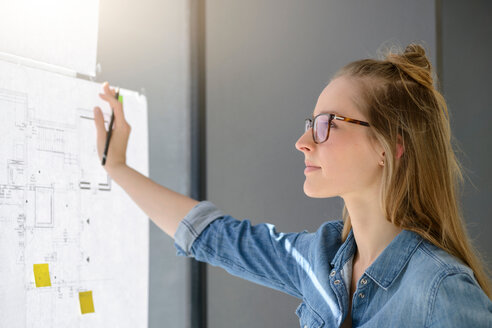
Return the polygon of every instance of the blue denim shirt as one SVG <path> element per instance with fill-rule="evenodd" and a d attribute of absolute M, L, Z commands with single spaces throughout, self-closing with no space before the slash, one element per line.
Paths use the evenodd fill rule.
<path fill-rule="evenodd" d="M 264 223 L 253 226 L 249 220 L 238 220 L 223 213 L 210 201 L 202 201 L 193 208 L 180 223 L 174 237 L 177 255 L 193 257 L 197 260 L 221 267 L 231 274 L 286 293 L 303 300 L 295 312 L 299 318 L 301 327 L 339 327 L 347 315 L 349 306 L 352 260 L 357 248 L 352 231 L 345 242 L 341 242 L 342 220 L 325 222 L 316 232 L 279 233 L 272 224 Z M 492 327 L 492 303 L 477 283 L 472 270 L 458 259 L 430 243 L 412 231 L 404 230 L 397 235 L 359 279 L 353 298 L 351 313 L 353 327 L 375 328 L 388 327 L 471 327 L 475 328 Z"/>

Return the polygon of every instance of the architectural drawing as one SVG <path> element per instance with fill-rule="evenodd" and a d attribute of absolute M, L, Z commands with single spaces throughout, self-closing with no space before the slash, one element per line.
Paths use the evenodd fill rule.
<path fill-rule="evenodd" d="M 105 119 L 109 119 L 110 111 L 97 95 L 102 91 L 100 84 L 0 61 L 0 262 L 0 320 L 2 327 L 129 327 L 146 326 L 147 319 L 148 275 L 148 218 L 107 174 L 101 165 L 96 150 L 96 136 L 92 108 L 97 105 L 105 110 Z M 127 155 L 128 164 L 144 174 L 148 174 L 147 104 L 145 98 L 132 91 L 122 90 L 126 117 L 132 126 Z M 37 288 L 34 281 L 33 264 L 49 263 L 51 286 Z M 78 292 L 92 291 L 95 312 L 81 315 Z"/>

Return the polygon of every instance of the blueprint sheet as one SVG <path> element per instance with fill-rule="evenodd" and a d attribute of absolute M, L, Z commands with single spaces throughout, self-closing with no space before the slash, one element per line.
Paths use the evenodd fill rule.
<path fill-rule="evenodd" d="M 111 180 L 102 167 L 96 152 L 96 133 L 93 117 L 93 107 L 99 105 L 105 113 L 105 120 L 109 121 L 110 108 L 97 96 L 102 90 L 101 84 L 0 61 L 0 327 L 147 327 L 148 285 L 148 218 L 115 182 Z M 125 116 L 132 127 L 127 154 L 128 165 L 148 176 L 148 134 L 146 98 L 134 92 L 122 89 Z M 33 269 L 34 264 L 48 264 L 51 286 L 36 287 Z M 82 314 L 78 293 L 92 290 L 93 312 Z"/>

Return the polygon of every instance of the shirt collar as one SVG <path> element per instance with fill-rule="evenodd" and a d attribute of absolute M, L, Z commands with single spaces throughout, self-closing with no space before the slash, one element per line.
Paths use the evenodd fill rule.
<path fill-rule="evenodd" d="M 381 287 L 386 290 L 398 276 L 405 266 L 417 248 L 423 240 L 421 236 L 412 231 L 404 229 L 397 235 L 376 259 L 366 270 L 365 274 L 374 281 Z M 344 243 L 340 247 L 331 263 L 333 267 L 336 271 L 340 271 L 348 260 L 355 254 L 356 246 L 355 240 L 353 234 L 353 230 L 351 229 L 347 238 Z"/>

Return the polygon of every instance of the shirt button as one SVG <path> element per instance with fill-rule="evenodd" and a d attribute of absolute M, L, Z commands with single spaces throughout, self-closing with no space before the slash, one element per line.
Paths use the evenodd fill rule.
<path fill-rule="evenodd" d="M 334 284 L 338 285 L 340 282 L 340 280 L 336 280 L 335 279 Z"/>
<path fill-rule="evenodd" d="M 364 285 L 368 282 L 367 281 L 364 277 L 361 281 L 361 284 Z"/>
<path fill-rule="evenodd" d="M 363 293 L 359 293 L 359 297 L 362 298 L 366 297 L 365 296 Z"/>
<path fill-rule="evenodd" d="M 334 269 L 330 274 L 331 278 L 332 277 L 336 274 L 336 272 Z"/>

